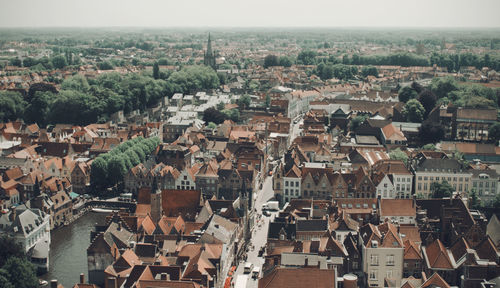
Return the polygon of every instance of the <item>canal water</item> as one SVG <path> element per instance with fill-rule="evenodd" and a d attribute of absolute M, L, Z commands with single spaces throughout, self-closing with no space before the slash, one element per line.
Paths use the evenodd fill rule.
<path fill-rule="evenodd" d="M 88 283 L 88 278 L 87 255 L 86 251 L 90 243 L 90 232 L 96 223 L 104 225 L 106 213 L 99 213 L 89 212 L 72 223 L 68 226 L 62 227 L 51 232 L 51 241 L 49 257 L 49 272 L 39 277 L 50 282 L 51 279 L 55 279 L 66 288 L 72 288 L 74 284 L 79 283 L 79 277 L 80 273 L 84 273 L 86 283 Z"/>

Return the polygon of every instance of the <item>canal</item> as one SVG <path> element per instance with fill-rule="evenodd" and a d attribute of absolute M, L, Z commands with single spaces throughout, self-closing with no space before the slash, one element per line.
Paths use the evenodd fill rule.
<path fill-rule="evenodd" d="M 86 251 L 90 243 L 90 232 L 96 223 L 100 224 L 104 224 L 106 213 L 99 213 L 89 212 L 68 226 L 62 227 L 51 232 L 51 241 L 49 259 L 49 272 L 41 277 L 50 283 L 50 279 L 57 279 L 60 284 L 67 288 L 71 288 L 75 284 L 79 282 L 79 277 L 80 273 L 84 273 L 86 282 L 88 283 L 87 255 Z"/>

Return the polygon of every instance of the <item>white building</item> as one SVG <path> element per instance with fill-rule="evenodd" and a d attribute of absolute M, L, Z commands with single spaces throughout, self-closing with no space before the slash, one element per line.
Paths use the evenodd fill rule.
<path fill-rule="evenodd" d="M 383 199 L 394 199 L 396 198 L 396 194 L 392 175 L 388 175 L 382 173 L 375 177 L 373 181 L 376 187 L 376 194 L 377 198 L 379 197 Z"/>
<path fill-rule="evenodd" d="M 6 214 L 2 214 L 0 217 L 0 234 L 7 234 L 14 238 L 16 242 L 20 243 L 34 264 L 42 271 L 47 271 L 49 267 L 49 249 L 51 240 L 50 233 L 50 215 L 38 209 L 28 209 L 26 206 L 22 205 Z"/>
<path fill-rule="evenodd" d="M 296 166 L 294 165 L 283 178 L 283 197 L 285 203 L 290 201 L 291 199 L 298 198 L 302 195 L 301 190 L 301 173 L 300 169 Z"/>
<path fill-rule="evenodd" d="M 386 287 L 384 284 L 387 279 L 391 283 L 390 287 L 400 287 L 403 274 L 403 262 L 404 248 L 402 240 L 395 226 L 389 223 L 386 223 L 376 226 L 369 224 L 362 227 L 359 234 L 362 247 L 362 256 L 363 270 L 366 278 L 366 287 Z"/>

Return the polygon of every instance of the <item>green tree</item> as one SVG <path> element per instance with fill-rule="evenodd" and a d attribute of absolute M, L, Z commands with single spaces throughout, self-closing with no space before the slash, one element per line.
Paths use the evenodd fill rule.
<path fill-rule="evenodd" d="M 223 110 L 222 112 L 226 115 L 226 119 L 229 119 L 235 122 L 239 122 L 240 120 L 240 111 L 237 109 L 232 109 L 230 110 Z"/>
<path fill-rule="evenodd" d="M 362 69 L 362 75 L 365 77 L 369 76 L 369 75 L 373 76 L 378 77 L 379 74 L 377 68 L 373 66 L 364 66 Z"/>
<path fill-rule="evenodd" d="M 108 179 L 110 180 L 112 185 L 113 185 L 122 181 L 123 181 L 123 178 L 127 171 L 126 163 L 124 157 L 121 155 L 116 155 L 111 158 L 108 163 Z"/>
<path fill-rule="evenodd" d="M 2 266 L 5 265 L 7 259 L 11 257 L 24 258 L 25 256 L 25 251 L 23 251 L 23 247 L 11 237 L 7 235 L 3 235 L 1 236 L 0 237 L 0 267 L 4 267 Z"/>
<path fill-rule="evenodd" d="M 445 135 L 445 130 L 443 126 L 441 124 L 429 121 L 424 121 L 421 126 L 419 132 L 419 137 L 421 141 L 425 144 L 432 143 L 437 143 L 443 139 Z"/>
<path fill-rule="evenodd" d="M 267 94 L 265 100 L 265 105 L 268 109 L 270 107 L 271 99 L 270 94 Z"/>
<path fill-rule="evenodd" d="M 412 122 L 418 123 L 422 122 L 423 118 L 424 118 L 425 110 L 421 103 L 415 99 L 410 99 L 405 105 L 403 109 L 403 115 L 405 115 L 407 119 L 407 121 Z"/>
<path fill-rule="evenodd" d="M 10 59 L 10 65 L 20 67 L 22 66 L 22 60 L 19 58 L 18 57 Z"/>
<path fill-rule="evenodd" d="M 22 96 L 19 92 L 9 91 L 0 91 L 0 121 L 5 122 L 22 118 L 24 114 L 26 103 Z"/>
<path fill-rule="evenodd" d="M 433 182 L 430 187 L 433 192 L 432 197 L 435 198 L 439 198 L 450 197 L 454 191 L 453 187 L 445 180 L 440 183 L 438 182 Z"/>
<path fill-rule="evenodd" d="M 207 109 L 203 112 L 203 120 L 206 123 L 212 122 L 216 124 L 220 124 L 223 123 L 226 117 L 224 113 L 212 107 Z"/>
<path fill-rule="evenodd" d="M 488 136 L 489 140 L 493 140 L 497 144 L 500 139 L 500 122 L 496 121 L 493 125 L 492 124 L 488 130 Z"/>
<path fill-rule="evenodd" d="M 91 167 L 91 171 L 90 178 L 91 186 L 95 189 L 101 189 L 102 187 L 106 187 L 108 176 L 108 172 L 107 161 L 102 157 L 98 157 L 92 162 Z"/>
<path fill-rule="evenodd" d="M 50 111 L 51 99 L 55 97 L 55 94 L 48 92 L 43 92 L 37 91 L 32 99 L 26 108 L 25 113 L 25 121 L 29 123 L 36 123 L 41 126 L 45 126 L 47 124 L 49 111 Z"/>
<path fill-rule="evenodd" d="M 287 67 L 291 67 L 293 63 L 293 61 L 290 57 L 284 56 L 280 56 L 279 61 L 279 65 L 282 66 Z"/>
<path fill-rule="evenodd" d="M 104 61 L 99 63 L 98 64 L 98 68 L 101 70 L 113 70 L 114 68 L 113 64 L 112 64 L 108 61 Z"/>
<path fill-rule="evenodd" d="M 350 131 L 353 131 L 357 129 L 360 125 L 364 123 L 365 120 L 369 118 L 369 116 L 367 115 L 359 115 L 351 119 L 350 124 L 349 122 L 349 127 Z"/>
<path fill-rule="evenodd" d="M 399 90 L 399 94 L 398 95 L 399 101 L 406 103 L 407 102 L 412 99 L 416 99 L 418 96 L 417 92 L 409 86 L 405 86 Z"/>
<path fill-rule="evenodd" d="M 420 148 L 423 150 L 432 151 L 436 151 L 437 149 L 435 145 L 431 143 L 430 144 L 426 144 Z"/>
<path fill-rule="evenodd" d="M 430 87 L 432 92 L 439 98 L 447 97 L 449 93 L 453 91 L 458 90 L 458 85 L 454 79 L 450 77 L 447 77 L 443 78 L 433 78 Z"/>
<path fill-rule="evenodd" d="M 24 58 L 23 62 L 23 66 L 26 67 L 31 67 L 37 65 L 38 63 L 35 59 L 30 57 L 25 57 L 27 58 Z"/>
<path fill-rule="evenodd" d="M 317 54 L 315 51 L 307 50 L 306 51 L 302 51 L 298 54 L 297 58 L 297 62 L 300 64 L 307 65 L 312 65 L 316 64 L 316 60 Z"/>
<path fill-rule="evenodd" d="M 480 200 L 477 195 L 476 191 L 473 189 L 471 192 L 470 197 L 469 208 L 473 209 L 477 209 L 481 208 L 481 205 Z"/>
<path fill-rule="evenodd" d="M 264 59 L 264 68 L 267 68 L 273 66 L 278 66 L 279 64 L 279 60 L 277 56 L 275 55 L 269 54 L 271 55 L 267 55 Z"/>
<path fill-rule="evenodd" d="M 8 272 L 2 269 L 0 269 L 0 287 L 3 288 L 15 288 L 11 282 L 9 281 L 8 276 Z"/>
<path fill-rule="evenodd" d="M 153 66 L 153 78 L 155 79 L 159 79 L 160 75 L 159 65 L 158 62 L 155 62 Z"/>
<path fill-rule="evenodd" d="M 250 96 L 245 94 L 246 95 L 241 96 L 236 102 L 243 110 L 249 107 L 251 102 L 251 98 Z"/>
<path fill-rule="evenodd" d="M 64 80 L 61 84 L 61 88 L 64 90 L 74 90 L 82 92 L 88 92 L 90 88 L 90 86 L 86 78 L 82 75 L 76 75 L 71 77 Z"/>
<path fill-rule="evenodd" d="M 408 155 L 403 151 L 399 148 L 398 148 L 389 152 L 390 159 L 395 160 L 399 160 L 403 161 L 405 165 L 407 165 L 408 159 Z"/>
<path fill-rule="evenodd" d="M 1 268 L 7 272 L 9 282 L 16 288 L 38 288 L 38 282 L 34 265 L 29 262 L 26 258 L 10 257 L 6 262 L 6 264 Z"/>
<path fill-rule="evenodd" d="M 216 106 L 217 110 L 221 111 L 224 110 L 225 107 L 225 103 L 223 102 L 219 102 Z"/>
<path fill-rule="evenodd" d="M 418 101 L 422 104 L 423 108 L 425 109 L 424 118 L 427 118 L 428 114 L 433 110 L 436 104 L 437 100 L 436 96 L 430 90 L 426 89 L 420 93 L 418 97 Z"/>
<path fill-rule="evenodd" d="M 500 194 L 497 194 L 495 197 L 495 198 L 492 203 L 492 207 L 494 207 L 496 209 L 500 209 Z"/>
<path fill-rule="evenodd" d="M 250 91 L 254 91 L 258 90 L 260 86 L 260 82 L 257 80 L 253 79 L 248 83 L 248 87 Z"/>
<path fill-rule="evenodd" d="M 54 68 L 59 69 L 61 69 L 67 66 L 68 64 L 66 59 L 67 58 L 62 55 L 57 55 L 51 59 L 51 62 Z"/>
<path fill-rule="evenodd" d="M 217 128 L 217 124 L 216 124 L 213 122 L 209 122 L 207 126 L 207 128 L 213 130 Z"/>

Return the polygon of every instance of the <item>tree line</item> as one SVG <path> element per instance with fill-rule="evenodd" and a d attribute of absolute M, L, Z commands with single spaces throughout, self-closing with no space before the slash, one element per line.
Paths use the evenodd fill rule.
<path fill-rule="evenodd" d="M 497 109 L 500 105 L 500 89 L 496 88 L 490 88 L 476 84 L 459 84 L 456 80 L 451 77 L 446 77 L 442 78 L 434 78 L 429 86 L 425 87 L 415 82 L 410 86 L 403 87 L 399 91 L 399 100 L 405 103 L 403 113 L 409 122 L 422 122 L 420 133 L 421 140 L 425 143 L 435 143 L 444 138 L 445 127 L 428 119 L 429 113 L 438 105 L 447 105 L 450 103 L 457 107 L 484 109 L 486 108 Z M 489 135 L 490 140 L 497 141 L 500 139 L 500 125 L 498 122 L 490 127 Z"/>
<path fill-rule="evenodd" d="M 385 65 L 409 67 L 412 66 L 432 66 L 435 64 L 440 67 L 446 67 L 450 72 L 459 70 L 463 67 L 473 66 L 479 69 L 486 67 L 499 71 L 500 69 L 500 57 L 488 54 L 480 55 L 469 53 L 446 54 L 434 52 L 430 56 L 420 55 L 414 53 L 404 52 L 395 53 L 384 55 L 360 55 L 355 53 L 351 56 L 345 54 L 341 57 L 336 55 L 321 55 L 312 50 L 302 50 L 297 57 L 296 64 L 307 65 L 317 65 L 324 63 L 351 65 L 372 65 L 381 66 Z"/>
<path fill-rule="evenodd" d="M 90 177 L 91 187 L 94 193 L 123 182 L 125 174 L 133 167 L 147 160 L 155 150 L 160 143 L 159 137 L 144 138 L 142 137 L 138 137 L 122 143 L 110 151 L 99 155 L 91 164 L 91 172 Z"/>
<path fill-rule="evenodd" d="M 189 66 L 175 72 L 168 72 L 158 71 L 156 80 L 151 73 L 132 73 L 124 75 L 116 73 L 105 73 L 94 79 L 88 79 L 80 75 L 76 75 L 64 80 L 59 91 L 50 85 L 33 84 L 38 88 L 31 89 L 24 98 L 19 92 L 5 91 L 0 91 L 0 120 L 5 121 L 23 119 L 28 123 L 38 123 L 41 127 L 48 124 L 63 123 L 81 125 L 86 125 L 91 123 L 106 122 L 113 113 L 122 110 L 126 113 L 136 110 L 142 110 L 157 105 L 162 98 L 177 93 L 187 93 L 202 90 L 218 88 L 219 84 L 219 79 L 215 71 L 208 67 L 200 66 Z"/>

